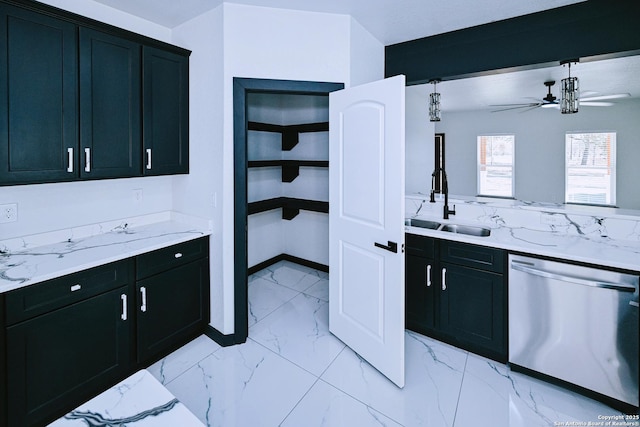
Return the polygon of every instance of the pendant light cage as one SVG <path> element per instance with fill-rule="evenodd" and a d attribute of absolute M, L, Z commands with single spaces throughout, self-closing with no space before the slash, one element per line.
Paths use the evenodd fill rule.
<path fill-rule="evenodd" d="M 562 114 L 573 114 L 578 112 L 579 108 L 579 82 L 577 77 L 571 77 L 570 72 L 571 63 L 568 63 L 569 71 L 569 77 L 561 80 L 561 101 L 560 106 Z"/>
<path fill-rule="evenodd" d="M 436 122 L 441 120 L 441 108 L 440 103 L 441 97 L 440 93 L 436 93 L 436 85 L 439 81 L 435 80 L 431 82 L 434 86 L 433 93 L 430 94 L 429 99 L 429 117 L 431 122 Z"/>

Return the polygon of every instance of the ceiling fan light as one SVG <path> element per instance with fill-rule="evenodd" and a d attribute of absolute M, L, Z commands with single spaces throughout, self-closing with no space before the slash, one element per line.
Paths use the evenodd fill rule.
<path fill-rule="evenodd" d="M 579 83 L 577 77 L 569 77 L 561 80 L 561 100 L 560 105 L 562 114 L 572 114 L 578 112 L 579 102 Z"/>

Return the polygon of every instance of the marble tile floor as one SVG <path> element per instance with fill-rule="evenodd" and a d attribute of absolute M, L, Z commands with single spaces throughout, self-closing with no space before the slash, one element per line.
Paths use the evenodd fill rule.
<path fill-rule="evenodd" d="M 328 274 L 287 262 L 281 262 L 250 276 L 249 281 L 250 336 L 245 344 L 223 348 L 203 335 L 147 369 L 192 412 L 208 426 L 240 427 L 387 426 L 512 427 L 557 426 L 561 424 L 599 422 L 601 416 L 621 415 L 617 411 L 603 404 L 561 388 L 510 370 L 506 366 L 412 332 L 406 331 L 406 386 L 400 390 L 328 331 Z"/>

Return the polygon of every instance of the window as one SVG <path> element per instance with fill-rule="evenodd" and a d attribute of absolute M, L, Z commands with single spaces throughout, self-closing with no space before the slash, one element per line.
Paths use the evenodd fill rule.
<path fill-rule="evenodd" d="M 508 197 L 514 197 L 514 149 L 515 135 L 488 135 L 486 136 L 478 136 L 478 194 L 485 196 Z"/>
<path fill-rule="evenodd" d="M 616 174 L 615 160 L 616 132 L 603 132 L 599 133 L 566 133 L 565 180 L 565 203 L 572 203 L 602 205 L 615 205 L 616 200 L 615 193 Z"/>

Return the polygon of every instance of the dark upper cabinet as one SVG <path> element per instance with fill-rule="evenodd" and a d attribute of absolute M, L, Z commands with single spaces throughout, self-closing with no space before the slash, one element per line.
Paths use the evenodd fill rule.
<path fill-rule="evenodd" d="M 188 65 L 188 57 L 146 46 L 143 49 L 143 142 L 145 163 L 143 170 L 143 175 L 155 175 L 188 173 L 189 158 L 188 145 L 189 130 L 188 105 L 189 86 Z"/>
<path fill-rule="evenodd" d="M 29 184 L 77 180 L 188 173 L 188 105 L 189 88 L 188 69 L 189 51 L 106 25 L 35 2 L 23 8 L 0 0 L 0 150 L 0 185 Z"/>
<path fill-rule="evenodd" d="M 141 47 L 138 43 L 85 28 L 80 28 L 79 36 L 80 62 L 80 139 L 81 155 L 80 173 L 83 178 L 111 178 L 133 176 L 140 176 L 142 168 L 141 149 Z"/>
<path fill-rule="evenodd" d="M 77 177 L 78 155 L 77 96 L 78 74 L 76 25 L 47 16 L 0 3 L 0 18 L 2 22 L 0 34 L 0 56 L 2 60 L 0 68 L 0 184 L 47 182 L 72 180 Z"/>

